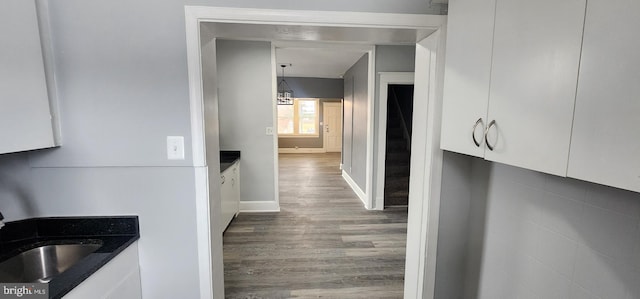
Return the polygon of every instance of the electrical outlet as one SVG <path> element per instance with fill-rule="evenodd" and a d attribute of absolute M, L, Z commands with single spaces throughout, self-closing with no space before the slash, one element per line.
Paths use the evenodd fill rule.
<path fill-rule="evenodd" d="M 185 160 L 184 141 L 184 136 L 167 136 L 167 160 Z"/>
<path fill-rule="evenodd" d="M 273 135 L 273 127 L 266 127 L 266 135 Z"/>

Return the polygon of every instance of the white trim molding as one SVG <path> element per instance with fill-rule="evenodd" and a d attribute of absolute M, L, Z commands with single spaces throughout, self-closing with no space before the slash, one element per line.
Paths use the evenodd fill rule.
<path fill-rule="evenodd" d="M 280 212 L 280 208 L 278 202 L 274 201 L 240 201 L 239 206 L 240 213 L 249 213 L 270 212 Z"/>
<path fill-rule="evenodd" d="M 383 210 L 384 208 L 385 167 L 386 149 L 386 137 L 387 117 L 388 85 L 393 84 L 414 84 L 414 72 L 379 72 L 378 107 L 377 120 L 378 118 L 377 127 L 377 160 L 375 156 L 374 159 L 378 162 L 375 168 L 376 186 L 374 193 L 375 201 L 373 205 L 373 209 L 378 210 Z"/>
<path fill-rule="evenodd" d="M 404 294 L 405 298 L 418 298 L 433 299 L 435 294 L 435 277 L 437 250 L 443 151 L 440 148 L 441 108 L 444 71 L 444 54 L 445 35 L 444 28 L 416 44 L 416 62 L 414 92 L 414 115 L 418 113 L 426 117 L 414 118 L 413 125 L 414 136 L 418 137 L 417 132 L 424 137 L 412 139 L 410 181 L 407 233 L 407 239 Z"/>
<path fill-rule="evenodd" d="M 349 175 L 346 171 L 342 170 L 342 176 L 347 183 L 362 202 L 364 206 L 367 209 L 371 209 L 366 205 L 368 205 L 367 198 L 364 192 L 357 184 Z"/>
<path fill-rule="evenodd" d="M 374 160 L 375 158 L 373 154 L 374 140 L 374 134 L 375 130 L 374 125 L 375 103 L 375 91 L 376 75 L 375 71 L 376 67 L 376 50 L 374 45 L 369 52 L 368 63 L 368 88 L 367 111 L 367 125 L 366 162 L 366 170 L 365 168 L 366 182 L 365 190 L 366 198 L 365 207 L 368 209 L 372 209 L 374 204 L 373 183 L 373 173 Z"/>
<path fill-rule="evenodd" d="M 326 153 L 326 152 L 324 148 L 279 148 L 278 151 L 281 154 L 289 154 L 298 153 L 303 154 L 322 153 Z"/>
<path fill-rule="evenodd" d="M 293 25 L 297 24 L 310 26 L 317 25 L 329 25 L 341 27 L 362 27 L 385 28 L 425 29 L 432 33 L 446 22 L 446 16 L 438 15 L 412 14 L 382 13 L 356 12 L 326 11 L 298 10 L 243 8 L 196 6 L 185 6 L 185 12 L 187 20 L 191 19 L 203 22 L 258 24 L 272 24 Z M 418 36 L 419 39 L 425 36 Z"/>
<path fill-rule="evenodd" d="M 276 47 L 272 43 L 271 48 L 271 56 L 272 78 L 272 128 L 277 128 L 272 136 L 273 144 L 273 150 L 274 186 L 274 206 L 268 209 L 275 211 L 280 211 L 279 200 L 279 194 L 280 196 L 279 187 L 279 149 L 277 129 L 278 118 L 277 117 L 277 70 Z M 240 205 L 240 209 L 242 209 L 242 205 Z"/>

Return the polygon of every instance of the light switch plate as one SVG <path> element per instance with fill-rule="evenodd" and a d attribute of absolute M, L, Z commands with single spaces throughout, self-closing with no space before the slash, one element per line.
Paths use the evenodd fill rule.
<path fill-rule="evenodd" d="M 167 160 L 185 160 L 184 141 L 184 136 L 167 136 Z"/>

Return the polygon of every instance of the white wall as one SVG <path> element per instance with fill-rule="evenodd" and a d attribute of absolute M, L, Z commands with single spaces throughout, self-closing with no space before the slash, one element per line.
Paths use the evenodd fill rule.
<path fill-rule="evenodd" d="M 374 115 L 374 124 L 376 124 L 376 131 L 381 129 L 379 127 L 380 122 L 377 111 L 380 109 L 380 97 L 379 93 L 380 79 L 379 72 L 413 72 L 415 69 L 415 45 L 378 45 L 375 52 L 376 84 L 375 82 Z M 373 154 L 374 160 L 373 169 L 372 173 L 375 175 L 379 170 L 378 160 L 379 154 L 377 145 L 379 142 L 377 134 L 373 134 L 374 140 Z M 377 179 L 372 180 L 373 186 L 372 190 L 377 190 Z M 376 194 L 375 197 L 380 197 L 381 195 Z"/>
<path fill-rule="evenodd" d="M 446 222 L 442 217 L 447 214 L 447 205 L 454 205 L 458 202 L 469 208 L 468 220 L 449 220 L 457 223 L 460 232 L 462 223 L 467 222 L 469 235 L 466 240 L 458 234 L 455 242 L 467 242 L 466 254 L 460 252 L 454 253 L 458 258 L 466 260 L 464 297 L 456 288 L 455 281 L 447 281 L 450 277 L 438 277 L 441 294 L 456 294 L 456 296 L 441 296 L 436 298 L 478 298 L 482 299 L 511 298 L 580 298 L 635 299 L 640 297 L 640 194 L 581 181 L 553 176 L 519 168 L 454 154 L 447 154 L 444 165 L 466 164 L 459 159 L 470 159 L 471 169 L 467 178 L 463 175 L 456 178 L 450 175 L 443 178 L 443 189 L 441 223 Z M 455 184 L 465 183 L 470 177 L 472 181 L 469 186 L 471 196 L 467 205 L 461 192 L 443 192 L 447 189 L 456 190 Z M 448 260 L 440 257 L 452 254 L 442 248 L 438 247 L 438 262 L 446 267 Z M 455 273 L 457 281 L 461 274 L 459 270 Z M 458 166 L 459 173 L 464 173 L 463 167 Z M 447 275 L 447 270 L 437 275 Z"/>
<path fill-rule="evenodd" d="M 275 201 L 274 160 L 274 136 L 266 135 L 265 131 L 266 127 L 274 127 L 273 118 L 272 79 L 271 46 L 269 42 L 217 40 L 217 68 L 219 84 L 218 94 L 219 100 L 220 147 L 224 150 L 241 150 L 241 170 L 240 187 L 241 201 Z"/>

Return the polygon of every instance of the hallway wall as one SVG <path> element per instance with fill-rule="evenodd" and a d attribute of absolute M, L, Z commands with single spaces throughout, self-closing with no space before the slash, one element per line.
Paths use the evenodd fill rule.
<path fill-rule="evenodd" d="M 240 191 L 241 201 L 275 201 L 274 160 L 274 137 L 265 134 L 265 127 L 274 127 L 273 118 L 271 46 L 271 42 L 251 41 L 217 40 L 217 58 L 219 110 L 220 150 L 241 150 Z"/>
<path fill-rule="evenodd" d="M 368 98 L 368 82 L 369 54 L 364 54 L 345 74 L 344 105 L 343 152 L 343 169 L 363 191 L 366 190 L 366 185 L 367 139 L 367 120 L 368 110 L 367 106 Z"/>

